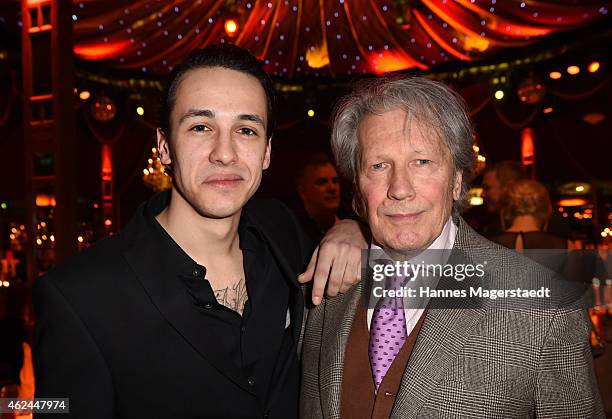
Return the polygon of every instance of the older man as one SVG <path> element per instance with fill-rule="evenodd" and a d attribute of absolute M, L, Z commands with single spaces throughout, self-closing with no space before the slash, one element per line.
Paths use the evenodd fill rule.
<path fill-rule="evenodd" d="M 301 418 L 485 418 L 564 417 L 583 418 L 604 417 L 592 367 L 587 317 L 577 301 L 560 292 L 552 274 L 519 255 L 491 243 L 472 230 L 458 214 L 463 205 L 469 173 L 473 161 L 471 125 L 461 98 L 441 83 L 421 78 L 388 78 L 364 83 L 340 103 L 333 128 L 332 145 L 340 172 L 355 183 L 355 209 L 369 224 L 373 237 L 370 254 L 391 256 L 391 264 L 404 261 L 414 269 L 422 259 L 452 268 L 426 279 L 428 270 L 389 273 L 386 288 L 401 286 L 406 294 L 376 293 L 377 283 L 369 279 L 335 300 L 326 300 L 309 314 L 303 348 Z M 457 268 L 472 264 L 486 268 L 466 280 Z M 491 292 L 505 293 L 515 288 L 516 298 L 494 300 L 480 297 Z M 390 263 L 369 257 L 367 272 L 376 271 L 376 265 Z M 432 291 L 452 291 L 446 302 L 439 302 Z M 536 299 L 525 298 L 539 288 L 544 292 Z M 418 288 L 430 293 L 410 298 Z M 464 296 L 468 287 L 476 296 Z"/>

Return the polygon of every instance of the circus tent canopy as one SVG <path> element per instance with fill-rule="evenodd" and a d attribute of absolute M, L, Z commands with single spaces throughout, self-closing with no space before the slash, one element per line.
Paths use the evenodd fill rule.
<path fill-rule="evenodd" d="M 144 0 L 127 2 L 122 0 L 85 0 L 74 2 L 75 56 L 85 60 L 103 61 L 108 66 L 157 75 L 166 73 L 191 49 L 218 42 L 232 42 L 249 49 L 265 62 L 269 73 L 279 76 L 290 77 L 302 74 L 331 76 L 386 72 L 414 68 L 426 70 L 451 61 L 478 61 L 506 48 L 520 48 L 537 42 L 552 34 L 585 26 L 602 19 L 608 13 L 609 1 L 593 0 L 525 0 L 330 0 L 176 0 L 172 1 Z M 0 10 L 7 21 L 20 17 L 8 16 L 6 3 Z"/>

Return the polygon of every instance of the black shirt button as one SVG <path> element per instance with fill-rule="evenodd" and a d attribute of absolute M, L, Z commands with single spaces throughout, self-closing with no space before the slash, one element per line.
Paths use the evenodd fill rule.
<path fill-rule="evenodd" d="M 203 304 L 203 307 L 206 309 L 210 309 L 214 306 L 213 305 L 211 302 L 207 302 Z"/>
<path fill-rule="evenodd" d="M 248 383 L 251 387 L 255 385 L 255 382 L 253 378 L 249 378 L 247 382 L 248 382 Z"/>
<path fill-rule="evenodd" d="M 246 332 L 246 326 L 241 326 L 241 331 L 242 333 Z"/>
<path fill-rule="evenodd" d="M 192 274 L 194 277 L 198 277 L 202 274 L 202 270 L 198 268 L 194 268 L 192 272 Z"/>
<path fill-rule="evenodd" d="M 263 416 L 264 419 L 266 419 L 270 417 L 270 413 L 268 412 L 266 412 Z"/>

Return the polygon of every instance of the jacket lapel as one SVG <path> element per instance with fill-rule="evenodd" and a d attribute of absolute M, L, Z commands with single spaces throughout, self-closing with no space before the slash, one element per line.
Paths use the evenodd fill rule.
<path fill-rule="evenodd" d="M 293 341 L 289 357 L 282 359 L 278 358 L 277 362 L 284 362 L 280 367 L 280 372 L 277 377 L 276 382 L 281 383 L 285 382 L 285 378 L 291 368 L 291 364 L 298 355 L 298 344 L 302 332 L 304 309 L 304 295 L 300 286 L 297 281 L 298 272 L 292 266 L 283 253 L 279 244 L 262 229 L 260 232 L 264 237 L 268 247 L 281 273 L 289 285 L 290 289 L 290 299 L 289 303 L 290 317 L 290 324 Z M 279 385 L 273 385 L 268 396 L 267 405 L 272 405 L 278 396 L 281 389 Z"/>
<path fill-rule="evenodd" d="M 188 293 L 187 289 L 176 276 L 176 272 L 168 272 L 162 263 L 157 262 L 162 260 L 157 249 L 142 223 L 146 222 L 143 217 L 137 215 L 136 219 L 124 231 L 126 245 L 123 252 L 125 258 L 153 303 L 164 317 L 185 340 L 189 344 L 217 370 L 246 391 L 253 392 L 247 381 L 238 368 L 227 355 L 223 346 L 218 344 L 220 338 L 208 328 L 204 327 L 201 317 L 200 311 L 206 308 L 196 306 L 193 299 Z"/>
<path fill-rule="evenodd" d="M 459 353 L 470 335 L 474 327 L 484 315 L 486 307 L 481 306 L 479 301 L 463 298 L 452 298 L 452 308 L 429 308 L 407 367 L 402 379 L 391 417 L 396 418 L 415 418 L 425 403 L 431 396 L 436 386 Z M 448 263 L 472 263 L 470 256 L 476 249 L 471 248 L 474 242 L 472 238 L 473 234 L 463 219 L 457 218 L 458 229 L 452 256 Z M 438 288 L 442 287 L 457 288 L 456 279 L 447 277 L 441 279 Z M 464 280 L 460 287 L 466 289 L 472 286 L 481 286 L 487 279 L 486 274 L 483 280 L 476 281 Z"/>
<path fill-rule="evenodd" d="M 362 302 L 363 280 L 345 294 L 341 294 L 333 298 L 326 299 L 324 308 L 325 312 L 322 335 L 322 345 L 320 353 L 319 373 L 320 393 L 323 408 L 328 410 L 324 413 L 324 417 L 340 417 L 340 402 L 345 350 L 357 306 Z"/>
<path fill-rule="evenodd" d="M 297 349 L 297 343 L 300 337 L 303 314 L 304 314 L 304 299 L 302 290 L 297 281 L 297 277 L 299 274 L 296 269 L 291 267 L 291 265 L 283 253 L 280 247 L 264 230 L 260 230 L 263 235 L 275 261 L 285 279 L 289 285 L 291 290 L 290 313 L 290 318 L 294 340 Z"/>

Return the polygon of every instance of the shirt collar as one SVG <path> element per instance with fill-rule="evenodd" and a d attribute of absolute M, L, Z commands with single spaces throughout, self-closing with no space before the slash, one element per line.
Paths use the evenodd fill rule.
<path fill-rule="evenodd" d="M 164 263 L 167 267 L 169 272 L 175 272 L 181 276 L 195 278 L 205 278 L 206 274 L 206 267 L 199 264 L 188 255 L 162 226 L 155 217 L 165 209 L 170 202 L 171 190 L 167 190 L 153 196 L 145 205 L 144 214 L 145 220 L 149 230 L 159 250 L 162 259 L 160 262 Z M 240 239 L 240 249 L 254 252 L 263 241 L 263 235 L 256 224 L 243 211 L 239 223 L 238 232 Z"/>

